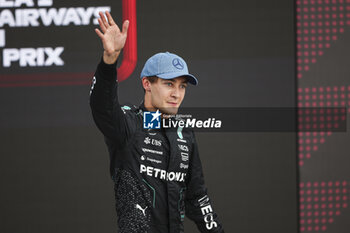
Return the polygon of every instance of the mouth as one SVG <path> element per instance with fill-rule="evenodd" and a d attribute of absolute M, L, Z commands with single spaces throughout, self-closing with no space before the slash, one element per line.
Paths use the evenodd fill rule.
<path fill-rule="evenodd" d="M 174 102 L 166 102 L 173 107 L 176 107 L 178 104 Z"/>

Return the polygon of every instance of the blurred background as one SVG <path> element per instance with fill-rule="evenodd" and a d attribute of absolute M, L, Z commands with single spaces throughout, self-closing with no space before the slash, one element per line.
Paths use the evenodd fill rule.
<path fill-rule="evenodd" d="M 109 173 L 108 153 L 102 135 L 93 123 L 88 103 L 91 81 L 96 67 L 101 58 L 103 48 L 94 31 L 98 11 L 110 10 L 116 22 L 121 26 L 122 14 L 122 0 L 77 1 L 55 0 L 21 1 L 0 1 L 0 179 L 1 185 L 0 200 L 0 232 L 28 232 L 116 232 L 117 226 L 113 186 Z M 120 103 L 140 104 L 143 96 L 139 75 L 146 59 L 156 53 L 167 51 L 180 55 L 187 61 L 190 72 L 199 79 L 199 86 L 187 88 L 183 107 L 248 107 L 253 108 L 276 107 L 296 107 L 299 93 L 305 93 L 305 88 L 334 85 L 328 79 L 337 80 L 335 85 L 344 85 L 349 82 L 345 72 L 348 53 L 345 49 L 346 32 L 336 41 L 330 41 L 333 52 L 323 48 L 324 56 L 320 56 L 307 71 L 299 71 L 296 54 L 296 30 L 303 30 L 304 24 L 297 25 L 296 15 L 303 14 L 301 3 L 286 0 L 272 1 L 203 0 L 199 1 L 163 1 L 137 1 L 137 36 L 138 58 L 135 70 L 128 79 L 120 83 L 119 90 Z M 196 134 L 207 187 L 213 203 L 214 210 L 218 213 L 226 232 L 255 233 L 294 233 L 308 226 L 308 213 L 299 209 L 299 177 L 307 194 L 307 182 L 333 182 L 339 181 L 350 180 L 341 157 L 346 155 L 346 141 L 341 133 L 331 143 L 341 147 L 334 157 L 334 149 L 331 145 L 308 156 L 303 153 L 303 165 L 298 161 L 300 136 L 295 132 L 202 132 Z M 350 214 L 346 207 L 341 206 L 341 213 L 330 222 L 320 224 L 323 220 L 319 218 L 319 227 L 326 226 L 326 230 L 336 226 L 344 231 L 327 231 L 334 233 L 345 232 L 347 222 L 342 218 Z M 186 232 L 198 232 L 194 224 L 186 218 L 185 226 Z M 347 10 L 347 2 L 336 2 Z M 304 225 L 300 224 L 302 219 L 298 213 L 303 213 Z M 313 214 L 312 231 L 316 227 Z M 343 169 L 335 169 L 340 164 Z"/>

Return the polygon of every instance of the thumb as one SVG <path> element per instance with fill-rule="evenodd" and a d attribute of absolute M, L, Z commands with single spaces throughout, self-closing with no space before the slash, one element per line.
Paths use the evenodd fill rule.
<path fill-rule="evenodd" d="M 125 34 L 127 33 L 129 26 L 129 20 L 125 20 L 122 27 L 122 33 Z"/>

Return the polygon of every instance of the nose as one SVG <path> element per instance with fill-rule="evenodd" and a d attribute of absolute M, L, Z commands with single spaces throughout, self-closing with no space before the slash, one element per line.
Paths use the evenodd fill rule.
<path fill-rule="evenodd" d="M 171 94 L 171 96 L 175 98 L 179 98 L 180 96 L 180 91 L 178 87 L 177 87 L 175 88 L 174 88 Z"/>

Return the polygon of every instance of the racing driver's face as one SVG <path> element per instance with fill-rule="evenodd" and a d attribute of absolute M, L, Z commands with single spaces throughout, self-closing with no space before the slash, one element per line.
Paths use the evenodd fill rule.
<path fill-rule="evenodd" d="M 177 113 L 178 109 L 182 102 L 184 98 L 187 85 L 187 81 L 186 77 L 181 76 L 173 79 L 168 79 L 170 80 L 165 79 L 157 78 L 155 82 L 149 84 L 149 89 L 147 90 L 149 94 L 149 99 L 148 97 L 149 102 L 147 107 L 152 109 L 152 111 L 156 111 L 158 109 L 165 114 L 173 115 Z"/>

